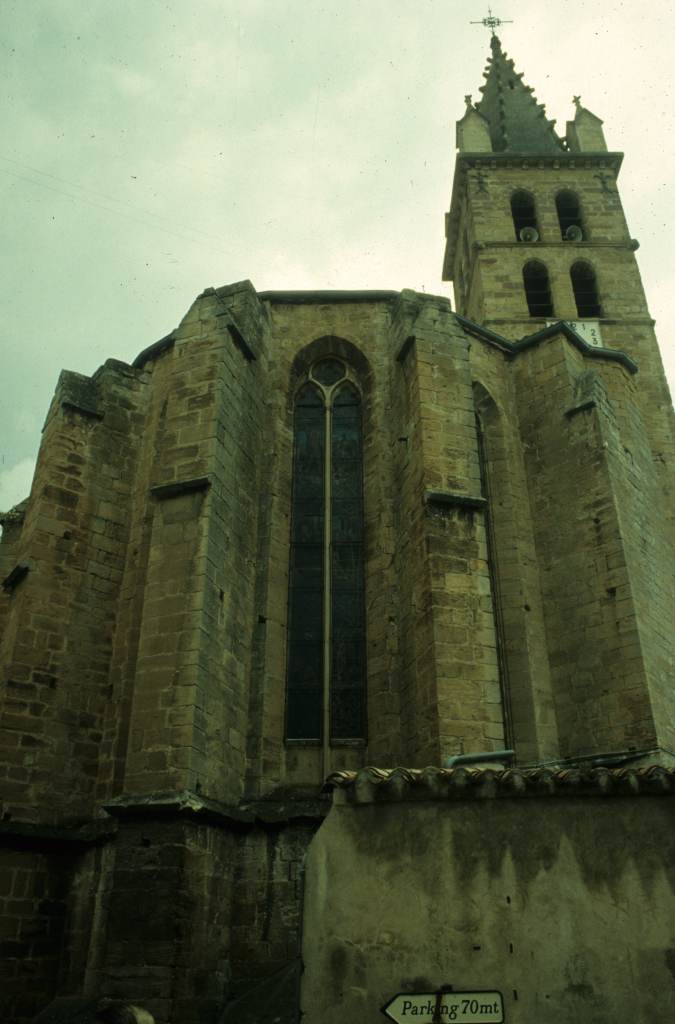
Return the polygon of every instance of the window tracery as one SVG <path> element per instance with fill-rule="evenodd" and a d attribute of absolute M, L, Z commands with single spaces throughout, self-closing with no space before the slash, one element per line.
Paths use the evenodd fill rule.
<path fill-rule="evenodd" d="M 364 590 L 361 396 L 346 362 L 330 356 L 313 364 L 296 395 L 294 409 L 294 445 L 288 640 L 286 731 L 287 739 L 320 740 L 327 731 L 331 740 L 357 739 L 365 736 L 365 623 Z"/>

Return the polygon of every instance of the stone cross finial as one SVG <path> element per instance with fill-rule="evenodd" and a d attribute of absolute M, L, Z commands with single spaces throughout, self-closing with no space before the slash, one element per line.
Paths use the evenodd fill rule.
<path fill-rule="evenodd" d="M 581 97 L 580 95 L 577 95 L 573 96 L 573 101 L 577 109 L 577 110 L 581 109 Z"/>
<path fill-rule="evenodd" d="M 471 94 L 467 94 L 464 98 L 466 105 L 468 109 L 471 109 L 473 105 L 472 102 L 472 96 Z"/>

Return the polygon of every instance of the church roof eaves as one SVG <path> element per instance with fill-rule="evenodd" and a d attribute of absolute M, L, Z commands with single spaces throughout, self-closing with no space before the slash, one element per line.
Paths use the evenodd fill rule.
<path fill-rule="evenodd" d="M 146 361 L 157 357 L 172 347 L 175 342 L 175 330 L 164 337 L 146 348 L 135 358 L 131 365 L 135 368 L 139 368 L 143 366 Z"/>
<path fill-rule="evenodd" d="M 675 767 L 666 768 L 656 763 L 641 767 L 559 767 L 511 768 L 503 769 L 467 767 L 441 768 L 430 766 L 423 769 L 365 767 L 361 769 L 336 771 L 327 776 L 323 791 L 342 790 L 358 803 L 385 802 L 392 800 L 429 799 L 459 800 L 493 798 L 539 797 L 663 795 L 675 797 Z"/>
<path fill-rule="evenodd" d="M 456 312 L 455 317 L 465 331 L 485 341 L 504 352 L 508 357 L 513 358 L 523 351 L 561 333 L 588 358 L 614 361 L 620 363 L 632 374 L 638 373 L 638 366 L 628 355 L 620 350 L 594 347 L 588 344 L 566 321 L 560 320 L 530 335 L 526 335 L 518 341 L 512 342 L 486 327 L 476 323 Z"/>
<path fill-rule="evenodd" d="M 284 304 L 300 304 L 353 303 L 392 301 L 400 296 L 400 292 L 391 290 L 297 290 L 279 291 L 274 290 L 258 292 L 258 298 L 262 301 Z"/>

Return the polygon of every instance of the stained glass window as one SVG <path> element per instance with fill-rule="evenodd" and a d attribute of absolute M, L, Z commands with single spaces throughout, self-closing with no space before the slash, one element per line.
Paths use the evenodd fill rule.
<path fill-rule="evenodd" d="M 310 376 L 324 386 L 306 383 L 296 397 L 294 425 L 294 453 L 289 606 L 287 721 L 286 734 L 289 739 L 321 739 L 323 731 L 324 694 L 329 694 L 330 738 L 334 740 L 360 738 L 365 735 L 365 617 L 364 594 L 361 401 L 358 390 L 346 377 L 345 367 L 337 360 L 324 359 L 313 368 Z"/>
<path fill-rule="evenodd" d="M 306 384 L 297 396 L 295 407 L 294 440 L 294 479 L 293 484 L 289 613 L 287 732 L 288 737 L 320 738 L 323 676 L 323 597 L 325 513 L 324 479 L 325 431 L 324 399 L 320 390 L 312 384 Z"/>

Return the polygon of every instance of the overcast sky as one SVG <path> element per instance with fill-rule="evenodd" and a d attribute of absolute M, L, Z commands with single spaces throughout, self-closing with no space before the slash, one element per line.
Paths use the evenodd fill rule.
<path fill-rule="evenodd" d="M 2 251 L 0 341 L 0 510 L 27 496 L 44 418 L 61 368 L 91 374 L 108 356 L 131 362 L 138 352 L 173 329 L 202 289 L 249 278 L 257 289 L 312 288 L 411 288 L 452 296 L 451 286 L 440 281 L 444 230 L 454 163 L 454 124 L 464 111 L 463 95 L 478 92 L 489 50 L 489 31 L 469 23 L 486 15 L 487 3 L 442 0 L 0 0 Z M 675 231 L 674 2 L 594 0 L 494 0 L 493 13 L 515 22 L 500 29 L 503 45 L 563 133 L 565 121 L 573 116 L 572 94 L 602 118 L 609 147 L 627 154 L 619 183 L 631 234 L 640 241 L 639 264 L 671 378 L 675 377 L 674 325 Z"/>

